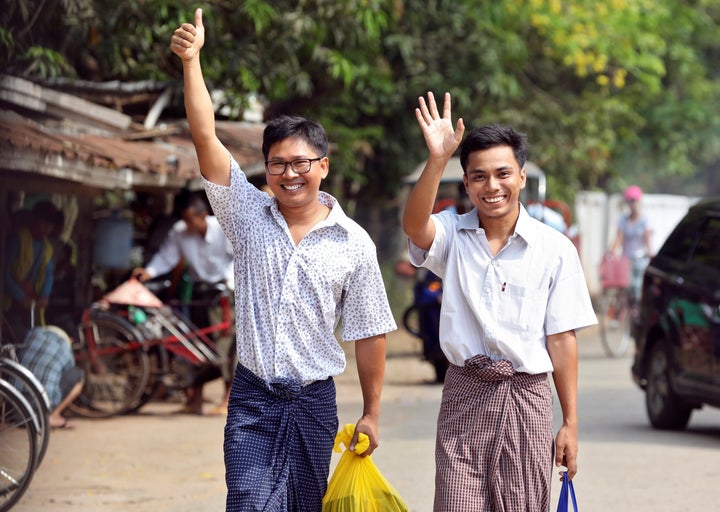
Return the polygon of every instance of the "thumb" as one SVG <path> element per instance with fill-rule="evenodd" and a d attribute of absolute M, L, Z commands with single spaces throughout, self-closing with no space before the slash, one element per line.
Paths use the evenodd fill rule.
<path fill-rule="evenodd" d="M 195 24 L 196 28 L 200 29 L 204 29 L 203 23 L 202 20 L 202 10 L 201 8 L 197 8 L 195 12 Z"/>
<path fill-rule="evenodd" d="M 455 138 L 457 141 L 461 141 L 465 130 L 464 122 L 462 118 L 458 118 L 456 128 L 454 134 Z"/>

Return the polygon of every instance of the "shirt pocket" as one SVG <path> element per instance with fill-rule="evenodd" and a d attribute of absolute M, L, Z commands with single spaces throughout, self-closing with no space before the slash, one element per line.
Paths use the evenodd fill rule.
<path fill-rule="evenodd" d="M 530 288 L 519 285 L 508 284 L 504 293 L 509 294 L 510 300 L 510 313 L 509 317 L 514 324 L 511 328 L 525 332 L 531 332 L 543 329 L 547 302 L 547 297 L 542 291 L 535 288 Z"/>

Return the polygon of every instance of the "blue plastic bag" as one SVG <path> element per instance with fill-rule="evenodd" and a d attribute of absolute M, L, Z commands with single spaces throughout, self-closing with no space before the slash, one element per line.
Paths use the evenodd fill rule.
<path fill-rule="evenodd" d="M 574 512 L 578 512 L 578 508 L 574 488 L 572 481 L 568 477 L 567 472 L 563 472 L 563 481 L 558 504 L 557 512 L 569 512 L 569 500 L 573 501 L 572 502 Z"/>

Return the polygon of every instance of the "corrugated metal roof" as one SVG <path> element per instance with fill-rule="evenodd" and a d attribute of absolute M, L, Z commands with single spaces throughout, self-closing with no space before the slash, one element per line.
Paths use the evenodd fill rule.
<path fill-rule="evenodd" d="M 68 134 L 30 119 L 0 114 L 0 167 L 8 170 L 44 174 L 73 181 L 86 181 L 84 169 L 88 167 L 144 174 L 129 181 L 125 173 L 116 180 L 105 178 L 95 185 L 103 188 L 128 187 L 134 183 L 144 186 L 181 186 L 184 182 L 200 178 L 200 173 L 192 141 L 187 128 L 183 125 L 177 126 L 166 135 L 147 140 L 128 140 L 122 135 L 78 134 Z M 218 135 L 241 165 L 251 171 L 262 165 L 261 143 L 263 126 L 249 123 L 218 123 Z"/>
<path fill-rule="evenodd" d="M 86 124 L 83 116 L 85 103 L 63 93 L 54 94 L 34 84 L 29 89 L 22 79 L 2 76 L 0 105 L 6 110 L 0 110 L 0 169 L 12 172 L 39 174 L 101 188 L 166 187 L 183 187 L 187 182 L 201 178 L 199 168 L 187 123 L 181 120 L 152 130 L 143 131 L 134 124 L 127 129 L 110 130 L 98 128 L 98 120 L 110 119 L 118 113 L 94 103 Z M 218 137 L 249 175 L 263 170 L 261 146 L 264 125 L 244 122 L 216 122 Z M 70 113 L 67 118 L 57 113 L 61 103 L 64 110 Z"/>

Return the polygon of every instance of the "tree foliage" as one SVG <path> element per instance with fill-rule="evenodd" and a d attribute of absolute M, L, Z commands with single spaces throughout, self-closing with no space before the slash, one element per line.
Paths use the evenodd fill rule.
<path fill-rule="evenodd" d="M 281 111 L 314 117 L 325 125 L 336 148 L 332 158 L 335 193 L 369 204 L 395 197 L 401 178 L 425 158 L 425 148 L 413 114 L 419 95 L 451 91 L 455 116 L 461 115 L 470 129 L 488 122 L 510 123 L 529 135 L 533 159 L 548 172 L 550 196 L 567 199 L 579 188 L 598 188 L 614 191 L 633 181 L 652 191 L 699 193 L 715 186 L 720 159 L 719 119 L 715 113 L 720 93 L 718 74 L 720 3 L 716 0 L 605 0 L 506 0 L 498 3 L 469 0 L 264 0 L 194 2 L 161 0 L 9 0 L 8 14 L 0 24 L 0 52 L 6 72 L 39 78 L 63 75 L 95 80 L 180 79 L 181 67 L 167 47 L 172 30 L 183 21 L 192 21 L 194 7 L 203 7 L 208 39 L 202 61 L 210 87 L 225 90 L 226 102 L 241 111 L 250 92 L 266 98 L 268 116 Z"/>

